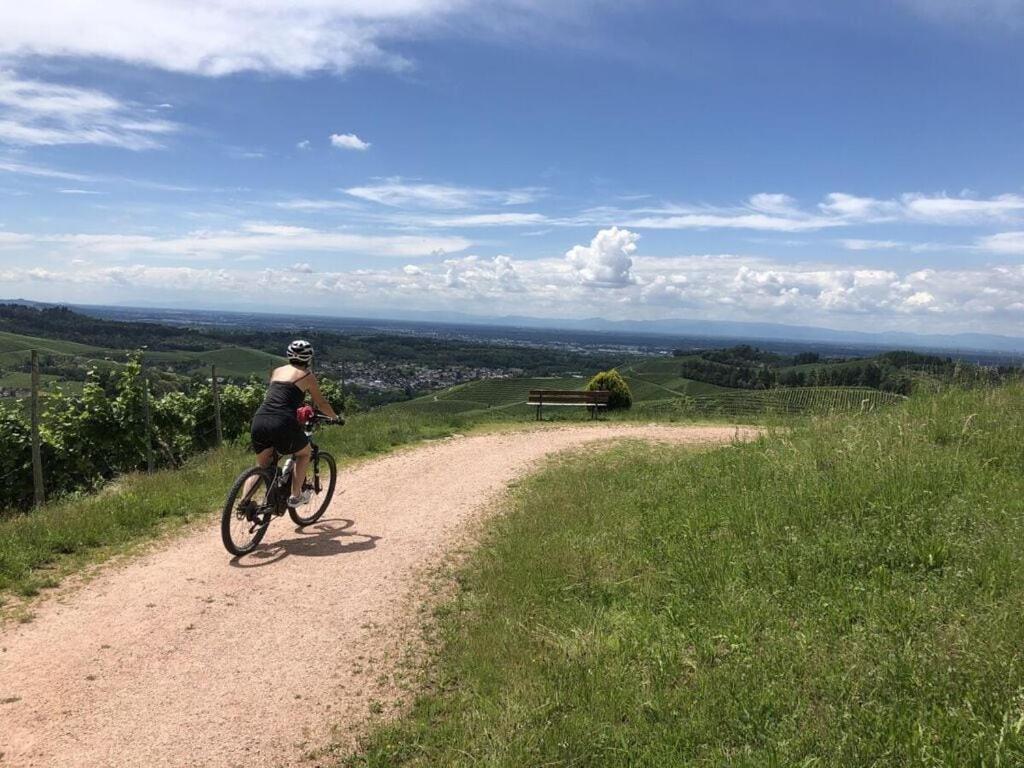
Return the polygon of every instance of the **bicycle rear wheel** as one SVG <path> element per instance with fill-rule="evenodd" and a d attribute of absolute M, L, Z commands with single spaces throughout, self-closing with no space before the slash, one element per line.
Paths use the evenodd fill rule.
<path fill-rule="evenodd" d="M 337 469 L 335 460 L 331 454 L 320 451 L 310 463 L 302 487 L 311 491 L 311 497 L 309 503 L 293 508 L 289 507 L 289 514 L 294 523 L 300 526 L 310 525 L 320 519 L 326 511 L 335 491 L 337 479 Z"/>
<path fill-rule="evenodd" d="M 244 472 L 238 477 L 229 494 L 223 510 L 221 530 L 223 543 L 228 552 L 237 557 L 251 552 L 260 542 L 265 534 L 270 521 L 272 502 L 270 496 L 272 488 L 269 473 L 257 466 Z"/>

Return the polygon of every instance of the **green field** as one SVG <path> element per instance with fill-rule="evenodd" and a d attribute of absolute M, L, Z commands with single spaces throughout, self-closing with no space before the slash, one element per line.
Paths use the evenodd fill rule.
<path fill-rule="evenodd" d="M 659 766 L 736 767 L 1024 766 L 1024 547 L 1024 451 L 1024 390 L 1020 386 L 913 397 L 905 406 L 798 425 L 753 444 L 700 453 L 679 449 L 622 446 L 609 454 L 557 461 L 515 490 L 505 513 L 491 520 L 479 549 L 455 576 L 460 591 L 436 612 L 439 644 L 424 671 L 426 687 L 406 715 L 382 722 L 347 766 L 492 766 Z"/>

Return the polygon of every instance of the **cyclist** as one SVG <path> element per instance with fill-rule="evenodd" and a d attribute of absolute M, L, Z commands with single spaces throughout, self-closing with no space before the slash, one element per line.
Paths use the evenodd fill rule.
<path fill-rule="evenodd" d="M 296 415 L 296 410 L 304 404 L 306 392 L 310 394 L 316 408 L 330 418 L 337 420 L 337 414 L 321 393 L 315 375 L 312 371 L 313 346 L 305 340 L 295 340 L 288 345 L 287 354 L 288 364 L 275 369 L 272 373 L 265 399 L 253 418 L 251 429 L 252 444 L 260 466 L 265 468 L 273 462 L 275 450 L 280 455 L 292 454 L 295 462 L 292 477 L 292 487 L 288 505 L 293 508 L 309 502 L 312 490 L 302 488 L 310 458 L 309 441 Z"/>

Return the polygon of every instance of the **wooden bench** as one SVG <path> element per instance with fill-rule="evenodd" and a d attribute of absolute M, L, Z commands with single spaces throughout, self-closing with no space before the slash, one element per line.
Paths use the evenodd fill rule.
<path fill-rule="evenodd" d="M 581 390 L 529 390 L 527 404 L 537 408 L 536 415 L 537 420 L 541 419 L 542 410 L 543 406 L 573 406 L 590 408 L 591 418 L 595 418 L 599 409 L 608 407 L 611 392 L 604 390 L 585 391 Z"/>

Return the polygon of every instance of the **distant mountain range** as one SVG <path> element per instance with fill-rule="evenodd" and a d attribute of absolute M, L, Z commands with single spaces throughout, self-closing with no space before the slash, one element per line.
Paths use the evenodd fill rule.
<path fill-rule="evenodd" d="M 611 333 L 696 337 L 747 342 L 767 341 L 855 345 L 873 348 L 897 348 L 925 350 L 996 352 L 1005 355 L 1024 355 L 1024 338 L 982 333 L 932 334 L 893 331 L 871 332 L 841 330 L 810 326 L 769 323 L 684 319 L 611 321 L 601 318 L 572 319 L 564 318 L 553 319 L 524 316 L 484 316 L 453 312 L 396 311 L 392 312 L 367 312 L 350 319 L 379 320 L 547 330 L 597 331 Z M 206 314 L 207 310 L 160 307 L 138 307 L 152 312 L 162 309 L 175 312 L 179 317 L 184 313 Z M 24 299 L 0 300 L 0 303 L 15 303 L 39 307 L 53 305 Z M 76 310 L 87 312 L 106 308 L 75 305 Z M 235 314 L 228 310 L 208 310 L 226 315 Z"/>
<path fill-rule="evenodd" d="M 748 341 L 762 340 L 851 344 L 878 347 L 920 348 L 952 351 L 963 350 L 998 352 L 1024 355 L 1024 338 L 982 333 L 938 334 L 923 334 L 908 332 L 864 332 L 785 324 L 684 319 L 611 321 L 601 318 L 571 319 L 556 319 L 521 316 L 481 316 L 447 312 L 406 312 L 389 315 L 386 319 L 401 319 L 430 322 L 545 329 L 587 330 L 668 336 L 692 336 Z"/>

